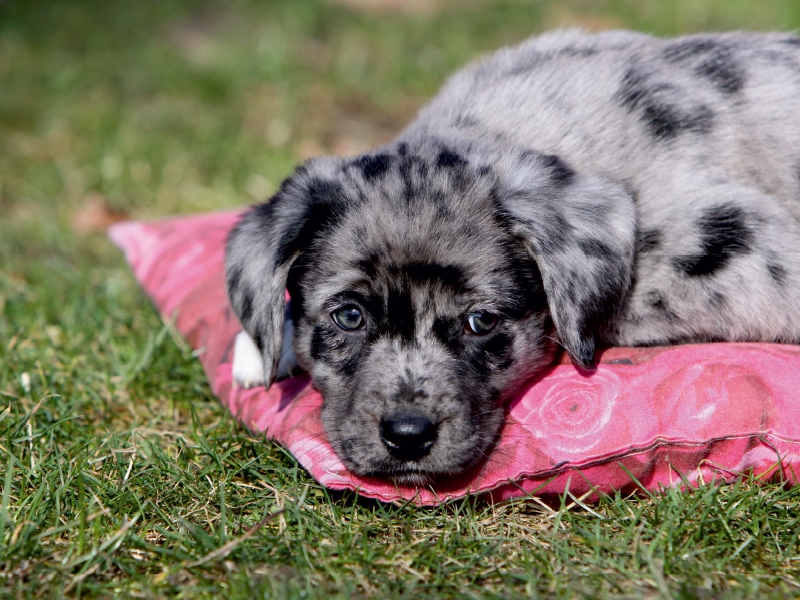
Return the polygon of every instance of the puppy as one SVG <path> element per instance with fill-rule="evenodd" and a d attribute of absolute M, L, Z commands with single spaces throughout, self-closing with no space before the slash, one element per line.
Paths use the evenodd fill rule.
<path fill-rule="evenodd" d="M 578 368 L 592 369 L 595 344 L 644 345 L 731 340 L 798 342 L 800 330 L 800 38 L 786 34 L 729 33 L 664 40 L 622 30 L 591 35 L 564 30 L 535 38 L 460 71 L 394 142 L 355 158 L 318 158 L 298 168 L 269 202 L 252 207 L 231 233 L 227 248 L 227 285 L 231 303 L 246 333 L 237 343 L 234 371 L 237 382 L 250 385 L 272 382 L 290 344 L 283 331 L 292 327 L 295 361 L 309 373 L 323 397 L 322 422 L 330 442 L 342 461 L 356 473 L 416 484 L 461 473 L 480 462 L 495 441 L 504 418 L 503 404 L 565 348 Z M 284 298 L 287 288 L 291 297 L 289 324 Z"/>

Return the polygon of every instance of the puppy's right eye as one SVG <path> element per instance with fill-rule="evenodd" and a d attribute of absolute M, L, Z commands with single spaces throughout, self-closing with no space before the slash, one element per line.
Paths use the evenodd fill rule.
<path fill-rule="evenodd" d="M 477 312 L 469 315 L 464 325 L 464 329 L 467 333 L 478 336 L 482 336 L 488 334 L 494 329 L 498 322 L 498 318 L 493 314 L 486 312 Z"/>
<path fill-rule="evenodd" d="M 354 331 L 362 328 L 364 324 L 364 319 L 360 309 L 352 305 L 347 305 L 332 312 L 331 316 L 333 320 L 342 330 L 349 331 Z"/>

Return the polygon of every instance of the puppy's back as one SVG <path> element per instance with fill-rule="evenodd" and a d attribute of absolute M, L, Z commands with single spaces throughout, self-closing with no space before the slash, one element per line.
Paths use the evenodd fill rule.
<path fill-rule="evenodd" d="M 660 39 L 634 32 L 613 31 L 590 35 L 574 30 L 551 32 L 497 53 L 456 73 L 403 135 L 436 134 L 495 140 L 502 144 L 514 144 L 558 155 L 583 172 L 611 176 L 642 190 L 647 197 L 647 181 L 667 185 L 663 175 L 678 169 L 697 168 L 697 157 L 731 177 L 754 184 L 784 200 L 796 202 L 800 188 L 800 38 L 792 35 L 735 32 Z"/>
<path fill-rule="evenodd" d="M 558 156 L 570 169 L 623 185 L 635 199 L 640 246 L 637 256 L 634 283 L 604 341 L 614 344 L 642 344 L 712 340 L 800 341 L 800 308 L 794 300 L 800 292 L 800 38 L 794 35 L 735 32 L 660 39 L 632 32 L 614 31 L 591 35 L 576 31 L 556 31 L 503 50 L 455 74 L 402 137 L 433 136 L 520 147 Z"/>

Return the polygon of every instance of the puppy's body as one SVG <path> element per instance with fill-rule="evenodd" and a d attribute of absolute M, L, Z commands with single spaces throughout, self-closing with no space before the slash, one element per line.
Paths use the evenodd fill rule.
<path fill-rule="evenodd" d="M 228 250 L 228 283 L 233 307 L 262 354 L 265 380 L 271 381 L 281 349 L 284 287 L 291 292 L 297 358 L 323 394 L 323 423 L 336 452 L 357 472 L 419 480 L 464 471 L 488 451 L 502 421 L 502 403 L 551 360 L 558 340 L 580 366 L 590 367 L 596 342 L 627 345 L 719 340 L 799 341 L 800 333 L 800 39 L 791 35 L 731 34 L 660 40 L 626 31 L 592 35 L 557 31 L 501 52 L 456 74 L 397 141 L 355 159 L 317 159 L 298 169 L 269 203 L 254 208 L 232 234 Z"/>
<path fill-rule="evenodd" d="M 579 173 L 620 181 L 635 198 L 640 238 L 635 284 L 605 341 L 623 345 L 694 340 L 798 340 L 800 328 L 798 221 L 800 217 L 800 44 L 795 36 L 734 33 L 663 40 L 629 32 L 612 32 L 590 36 L 564 31 L 534 39 L 456 74 L 404 135 L 461 135 L 511 144 L 558 156 Z"/>

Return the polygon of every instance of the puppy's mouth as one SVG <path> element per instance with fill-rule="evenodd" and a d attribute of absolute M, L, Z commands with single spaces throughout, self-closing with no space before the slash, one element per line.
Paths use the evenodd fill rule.
<path fill-rule="evenodd" d="M 380 468 L 363 472 L 363 476 L 390 481 L 399 485 L 404 485 L 417 487 L 430 485 L 459 475 L 463 475 L 465 469 L 456 469 L 444 471 L 440 471 L 412 465 L 405 464 L 400 465 L 395 468 Z"/>
<path fill-rule="evenodd" d="M 391 481 L 399 485 L 416 486 L 414 487 L 429 485 L 435 482 L 441 475 L 422 470 L 417 471 L 409 470 L 407 471 L 388 471 L 390 472 L 378 471 L 369 473 L 367 476 Z"/>
<path fill-rule="evenodd" d="M 395 464 L 389 465 L 385 461 L 378 467 L 365 470 L 360 470 L 360 474 L 372 478 L 376 478 L 393 482 L 399 485 L 405 485 L 417 487 L 431 485 L 444 481 L 451 480 L 455 477 L 459 478 L 474 472 L 476 469 L 480 469 L 490 452 L 486 450 L 479 453 L 483 457 L 479 460 L 470 460 L 459 464 L 443 465 L 439 468 L 433 467 L 427 467 L 423 464 L 417 463 L 399 463 L 391 461 Z M 360 469 L 352 469 L 357 473 Z"/>

